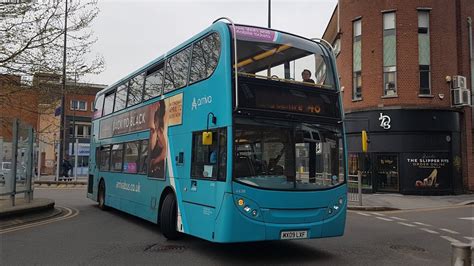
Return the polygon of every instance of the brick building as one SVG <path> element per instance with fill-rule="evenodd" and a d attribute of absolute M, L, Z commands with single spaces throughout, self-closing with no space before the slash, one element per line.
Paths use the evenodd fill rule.
<path fill-rule="evenodd" d="M 323 37 L 335 46 L 347 121 L 346 130 L 348 134 L 349 174 L 356 174 L 358 170 L 362 171 L 364 188 L 370 191 L 398 192 L 408 194 L 437 194 L 460 193 L 467 190 L 474 190 L 473 108 L 466 103 L 472 100 L 474 65 L 473 30 L 474 0 L 425 0 L 415 1 L 407 0 L 385 1 L 353 0 L 339 0 Z M 368 152 L 363 154 L 361 146 L 361 130 L 368 132 L 370 142 Z"/>
<path fill-rule="evenodd" d="M 40 129 L 39 138 L 42 140 L 39 149 L 41 152 L 39 159 L 39 163 L 42 174 L 54 174 L 56 170 L 56 163 L 58 158 L 63 158 L 62 151 L 64 151 L 70 162 L 74 167 L 77 152 L 77 175 L 87 175 L 88 165 L 92 115 L 94 111 L 93 103 L 97 92 L 106 87 L 105 85 L 82 83 L 69 80 L 66 81 L 65 103 L 65 112 L 64 121 L 61 122 L 61 90 L 62 86 L 59 77 L 44 74 L 34 76 L 37 78 L 32 82 L 37 86 L 50 89 L 48 90 L 58 97 L 40 100 L 40 106 L 43 110 L 39 119 Z M 62 138 L 61 127 L 63 130 L 64 138 Z"/>
<path fill-rule="evenodd" d="M 93 103 L 97 92 L 106 87 L 105 85 L 78 83 L 72 80 L 66 80 L 65 107 L 65 119 L 62 124 L 60 119 L 62 87 L 59 75 L 44 73 L 38 73 L 33 76 L 32 84 L 27 85 L 21 82 L 21 77 L 13 75 L 0 75 L 0 161 L 11 162 L 11 151 L 12 123 L 14 118 L 18 118 L 23 123 L 33 126 L 37 133 L 39 168 L 41 174 L 56 174 L 56 163 L 63 147 L 73 166 L 74 164 L 75 156 L 78 152 L 78 175 L 87 175 L 90 136 L 91 132 L 91 119 L 93 112 Z M 62 127 L 65 137 L 60 140 Z M 78 142 L 77 148 L 73 143 Z"/>

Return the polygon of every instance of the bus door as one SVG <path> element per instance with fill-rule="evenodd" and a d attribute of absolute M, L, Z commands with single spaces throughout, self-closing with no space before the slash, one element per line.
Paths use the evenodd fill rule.
<path fill-rule="evenodd" d="M 226 151 L 226 128 L 210 130 L 205 132 L 201 131 L 192 133 L 191 159 L 189 179 L 183 179 L 183 203 L 186 213 L 186 218 L 188 222 L 190 233 L 211 240 L 218 209 L 218 205 L 221 201 L 225 183 L 225 172 L 227 154 Z"/>

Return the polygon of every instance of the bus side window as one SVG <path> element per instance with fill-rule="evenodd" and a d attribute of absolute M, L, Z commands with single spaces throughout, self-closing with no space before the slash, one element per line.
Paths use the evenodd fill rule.
<path fill-rule="evenodd" d="M 100 162 L 99 169 L 102 171 L 109 171 L 110 169 L 110 146 L 108 145 L 104 146 L 101 146 L 100 157 Z"/>
<path fill-rule="evenodd" d="M 193 46 L 193 50 L 192 55 L 190 75 L 189 82 L 191 84 L 207 78 L 213 73 L 217 65 L 220 53 L 220 38 L 218 33 L 214 33 L 197 42 Z"/>
<path fill-rule="evenodd" d="M 227 144 L 226 129 L 220 129 L 216 130 L 212 130 L 212 145 L 203 145 L 202 140 L 202 132 L 193 132 L 191 173 L 191 177 L 200 178 L 207 178 L 212 179 L 225 180 L 226 176 L 226 161 L 227 155 L 226 146 Z"/>
<path fill-rule="evenodd" d="M 133 141 L 135 142 L 130 142 L 125 144 L 124 156 L 123 167 L 123 171 L 126 173 L 137 173 L 137 169 L 139 164 L 139 141 Z"/>
<path fill-rule="evenodd" d="M 187 85 L 188 77 L 188 70 L 189 68 L 191 47 L 187 47 L 187 48 L 174 55 L 166 60 L 166 68 L 164 89 L 164 93 L 166 93 L 183 87 Z"/>
<path fill-rule="evenodd" d="M 148 140 L 142 140 L 141 143 L 140 147 L 139 162 L 138 173 L 145 174 L 147 174 L 148 168 Z"/>

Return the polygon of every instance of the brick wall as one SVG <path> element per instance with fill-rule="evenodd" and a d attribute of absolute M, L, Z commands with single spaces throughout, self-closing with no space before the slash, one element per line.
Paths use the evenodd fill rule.
<path fill-rule="evenodd" d="M 341 46 L 341 51 L 337 58 L 338 68 L 344 90 L 343 94 L 344 108 L 346 112 L 385 108 L 437 108 L 453 110 L 462 112 L 462 160 L 464 184 L 469 190 L 474 190 L 474 180 L 473 131 L 471 107 L 452 109 L 451 105 L 450 86 L 445 77 L 459 74 L 467 77 L 469 87 L 471 83 L 470 74 L 469 47 L 467 21 L 468 16 L 474 19 L 474 0 L 396 0 L 392 1 L 348 0 L 339 0 L 339 15 Z M 395 11 L 396 16 L 397 58 L 397 88 L 398 98 L 383 98 L 383 11 Z M 417 8 L 430 8 L 431 92 L 433 97 L 426 98 L 419 97 L 418 26 L 418 13 Z M 362 101 L 352 101 L 352 64 L 353 20 L 360 18 L 362 23 Z M 330 32 L 332 27 L 328 27 L 323 37 L 333 43 L 335 34 Z M 329 25 L 334 24 L 338 14 L 334 12 Z"/>

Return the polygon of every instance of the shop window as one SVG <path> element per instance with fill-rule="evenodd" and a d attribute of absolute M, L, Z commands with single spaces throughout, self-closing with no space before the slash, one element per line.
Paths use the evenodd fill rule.
<path fill-rule="evenodd" d="M 192 153 L 191 176 L 197 178 L 204 178 L 225 180 L 226 176 L 226 161 L 227 155 L 226 144 L 227 142 L 226 129 L 212 130 L 212 145 L 202 145 L 202 132 L 197 132 L 193 133 Z"/>

